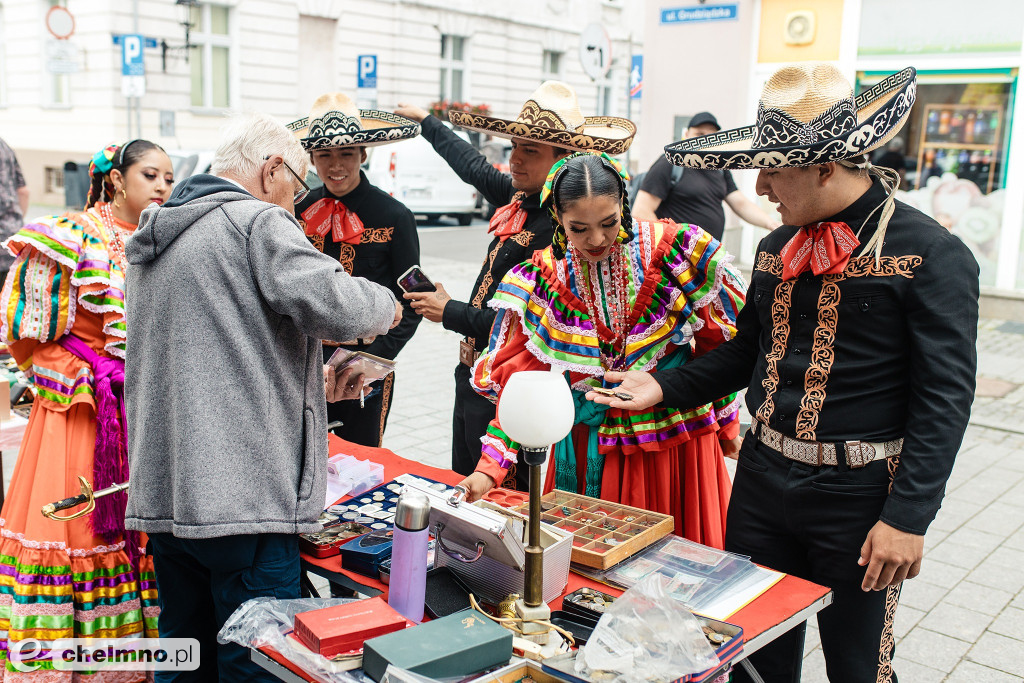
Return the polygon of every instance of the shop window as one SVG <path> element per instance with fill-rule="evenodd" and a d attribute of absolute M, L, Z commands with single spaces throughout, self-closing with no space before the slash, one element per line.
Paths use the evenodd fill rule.
<path fill-rule="evenodd" d="M 194 47 L 190 48 L 191 86 L 191 103 L 193 107 L 208 108 L 229 108 L 231 100 L 230 82 L 232 41 L 229 30 L 230 22 L 230 8 L 224 5 L 210 4 L 203 4 L 192 7 L 192 21 L 195 28 L 190 37 Z"/>
<path fill-rule="evenodd" d="M 982 285 L 995 285 L 999 242 L 1003 219 L 1006 165 L 1014 74 L 998 75 L 974 72 L 930 74 L 924 71 L 919 77 L 916 101 L 907 123 L 891 146 L 903 143 L 903 153 L 884 148 L 875 153 L 874 162 L 897 167 L 902 157 L 903 190 L 902 200 L 923 211 L 963 240 L 980 264 Z"/>
<path fill-rule="evenodd" d="M 467 41 L 466 37 L 444 34 L 441 41 L 440 94 L 440 100 L 451 102 L 465 102 L 468 98 L 468 70 L 466 56 Z"/>

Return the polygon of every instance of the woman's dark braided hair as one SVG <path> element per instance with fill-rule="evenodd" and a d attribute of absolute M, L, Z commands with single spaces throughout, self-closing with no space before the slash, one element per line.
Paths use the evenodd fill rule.
<path fill-rule="evenodd" d="M 145 154 L 154 149 L 165 151 L 158 145 L 145 139 L 135 139 L 118 146 L 109 146 L 98 152 L 94 156 L 89 165 L 90 183 L 85 210 L 90 208 L 100 201 L 110 201 L 114 198 L 115 190 L 110 177 L 110 172 L 115 169 L 119 170 L 122 174 L 141 159 Z"/>
<path fill-rule="evenodd" d="M 618 242 L 627 242 L 633 239 L 632 218 L 625 181 L 611 161 L 599 155 L 587 153 L 578 153 L 567 156 L 561 168 L 557 169 L 551 182 L 551 218 L 554 230 L 552 246 L 554 256 L 559 259 L 565 258 L 568 245 L 566 232 L 557 215 L 576 202 L 591 197 L 606 196 L 615 197 L 621 204 L 621 226 Z"/>

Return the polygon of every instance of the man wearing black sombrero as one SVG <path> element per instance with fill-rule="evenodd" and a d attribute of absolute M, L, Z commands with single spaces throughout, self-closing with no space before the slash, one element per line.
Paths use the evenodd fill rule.
<path fill-rule="evenodd" d="M 830 681 L 892 681 L 893 623 L 901 582 L 920 572 L 924 534 L 936 514 L 969 418 L 975 385 L 979 268 L 968 247 L 933 220 L 892 197 L 900 180 L 893 170 L 870 165 L 867 154 L 887 143 L 905 123 L 916 95 L 916 71 L 911 68 L 892 75 L 854 98 L 848 81 L 831 64 L 803 63 L 778 70 L 765 85 L 755 125 L 677 142 L 665 148 L 671 162 L 693 168 L 759 168 L 757 191 L 777 204 L 784 224 L 759 243 L 746 306 L 739 315 L 737 337 L 680 369 L 656 373 L 608 373 L 634 400 L 610 404 L 628 409 L 661 403 L 683 408 L 744 387 L 753 424 L 741 447 L 726 529 L 726 549 L 752 556 L 753 561 L 832 587 L 835 601 L 817 616 Z M 801 625 L 751 657 L 766 682 L 799 680 L 804 629 Z"/>
<path fill-rule="evenodd" d="M 540 207 L 539 195 L 552 165 L 571 151 L 593 151 L 619 155 L 628 150 L 636 131 L 633 122 L 617 117 L 583 117 L 575 91 L 565 83 L 547 80 L 530 96 L 515 120 L 456 111 L 447 112 L 450 120 L 456 126 L 512 140 L 511 177 L 495 169 L 482 154 L 421 108 L 402 105 L 395 112 L 422 123 L 422 134 L 463 180 L 472 185 L 494 206 L 500 207 L 491 218 L 489 230 L 494 236 L 468 302 L 453 301 L 440 283 L 435 294 L 407 294 L 417 313 L 465 336 L 460 346 L 460 363 L 455 372 L 456 396 L 453 417 L 452 470 L 465 475 L 472 474 L 481 453 L 481 440 L 495 414 L 495 405 L 475 392 L 471 385 L 471 367 L 487 346 L 495 313 L 487 305 L 507 271 L 551 244 L 553 229 L 549 215 Z M 505 485 L 528 489 L 525 471 L 516 474 L 514 466 Z"/>
<path fill-rule="evenodd" d="M 390 112 L 360 109 L 343 93 L 328 93 L 314 101 L 310 115 L 289 125 L 309 155 L 323 184 L 296 205 L 295 213 L 307 236 L 317 249 L 337 259 L 349 274 L 386 286 L 402 301 L 397 279 L 419 260 L 419 243 L 414 216 L 401 202 L 369 183 L 360 166 L 367 158 L 365 147 L 388 144 L 419 135 L 419 124 Z M 375 384 L 364 401 L 344 401 L 328 404 L 328 421 L 343 423 L 331 431 L 347 440 L 374 448 L 381 445 L 394 390 L 395 372 Z M 386 335 L 352 340 L 325 340 L 324 354 L 326 361 L 340 341 L 342 347 L 393 360 L 413 335 L 421 318 L 404 302 L 402 321 Z"/>

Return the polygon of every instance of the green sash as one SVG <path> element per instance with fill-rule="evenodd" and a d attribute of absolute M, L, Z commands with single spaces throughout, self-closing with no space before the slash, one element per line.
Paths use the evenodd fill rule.
<path fill-rule="evenodd" d="M 572 390 L 576 410 L 574 424 L 585 424 L 589 426 L 588 433 L 586 479 L 584 494 L 591 497 L 599 497 L 605 457 L 598 450 L 598 429 L 603 422 L 608 406 L 587 400 L 584 392 Z M 567 437 L 553 446 L 555 466 L 555 489 L 578 493 L 576 453 L 571 432 Z M 682 366 L 689 357 L 689 346 L 682 346 L 670 355 L 662 358 L 657 365 L 658 370 L 666 370 Z"/>

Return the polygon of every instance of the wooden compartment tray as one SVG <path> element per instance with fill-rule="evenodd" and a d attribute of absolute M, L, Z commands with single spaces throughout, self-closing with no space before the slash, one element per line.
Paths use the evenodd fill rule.
<path fill-rule="evenodd" d="M 607 569 L 674 532 L 674 517 L 581 495 L 555 490 L 542 497 L 543 521 L 574 534 L 571 562 L 597 569 Z M 528 503 L 514 508 L 517 512 L 528 515 Z"/>

